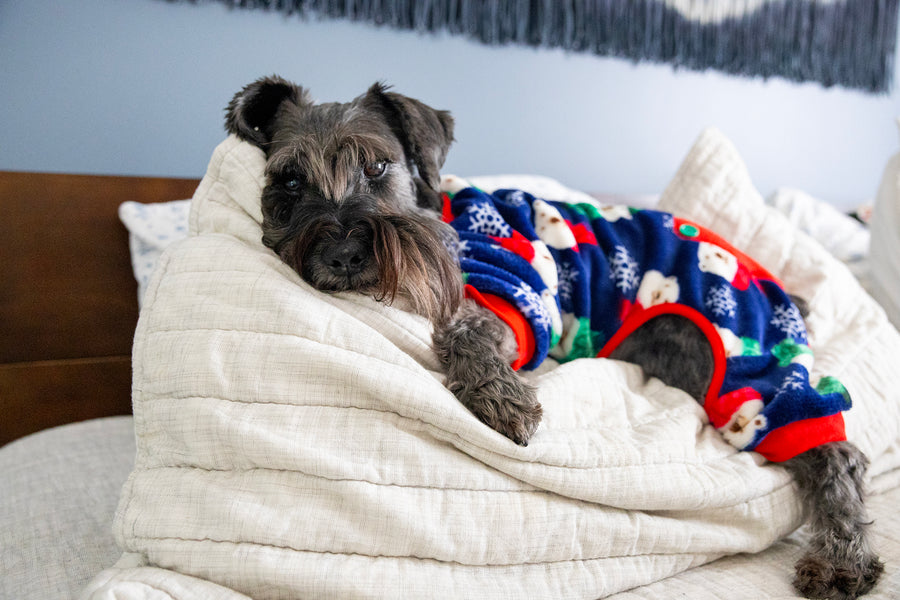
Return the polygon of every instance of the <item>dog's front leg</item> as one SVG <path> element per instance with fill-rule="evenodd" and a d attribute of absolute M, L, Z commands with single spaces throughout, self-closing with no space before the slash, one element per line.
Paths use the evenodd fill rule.
<path fill-rule="evenodd" d="M 522 379 L 510 366 L 517 353 L 516 341 L 510 328 L 493 313 L 470 300 L 465 300 L 449 323 L 434 332 L 434 346 L 446 372 L 446 387 L 476 416 L 487 425 L 520 445 L 526 445 L 539 424 L 542 413 L 535 388 Z"/>

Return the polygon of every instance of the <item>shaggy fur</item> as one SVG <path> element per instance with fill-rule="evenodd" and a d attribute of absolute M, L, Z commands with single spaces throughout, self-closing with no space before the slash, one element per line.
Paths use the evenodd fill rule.
<path fill-rule="evenodd" d="M 805 554 L 795 566 L 794 587 L 806 597 L 834 600 L 851 600 L 871 590 L 883 572 L 884 566 L 872 549 L 868 540 L 867 529 L 869 525 L 864 504 L 864 477 L 868 464 L 866 456 L 851 442 L 829 442 L 782 463 L 794 478 L 800 491 L 811 534 L 811 541 Z M 684 317 L 663 314 L 635 331 L 610 357 L 641 365 L 646 376 L 657 377 L 665 383 L 684 390 L 702 403 L 712 374 L 713 358 L 707 340 L 699 328 Z M 805 303 L 801 300 L 799 305 L 805 317 Z M 686 363 L 683 356 L 699 357 Z"/>
<path fill-rule="evenodd" d="M 538 426 L 543 411 L 536 398 L 536 390 L 516 374 L 510 366 L 517 354 L 516 342 L 509 329 L 496 315 L 471 302 L 464 302 L 448 327 L 436 329 L 433 340 L 436 352 L 446 370 L 446 386 L 483 422 L 499 431 L 518 444 L 525 445 Z"/>
<path fill-rule="evenodd" d="M 350 103 L 315 104 L 303 88 L 275 76 L 253 82 L 237 93 L 227 109 L 226 129 L 261 148 L 266 153 L 266 185 L 262 195 L 263 241 L 313 287 L 326 292 L 355 291 L 387 303 L 399 300 L 434 323 L 433 345 L 446 373 L 446 385 L 465 406 L 485 424 L 517 443 L 525 446 L 540 422 L 542 411 L 534 389 L 509 366 L 516 354 L 516 342 L 511 330 L 491 312 L 465 298 L 455 250 L 455 231 L 440 220 L 439 172 L 453 138 L 452 116 L 376 84 Z M 849 442 L 837 442 L 815 448 L 785 463 L 800 488 L 812 532 L 810 546 L 796 568 L 795 588 L 810 598 L 853 599 L 872 588 L 884 568 L 868 544 L 862 482 L 868 460 Z M 646 375 L 682 389 L 701 402 L 712 378 L 713 360 L 706 338 L 694 324 L 678 316 L 662 316 L 642 326 L 612 356 L 642 366 Z M 684 357 L 699 357 L 687 364 Z"/>

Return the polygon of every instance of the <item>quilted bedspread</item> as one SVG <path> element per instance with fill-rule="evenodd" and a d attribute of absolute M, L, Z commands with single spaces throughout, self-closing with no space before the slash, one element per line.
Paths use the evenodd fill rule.
<path fill-rule="evenodd" d="M 702 408 L 682 392 L 643 378 L 636 367 L 601 359 L 580 359 L 533 375 L 546 416 L 528 447 L 519 447 L 477 421 L 443 386 L 439 365 L 430 347 L 430 323 L 409 313 L 355 294 L 322 294 L 310 288 L 261 243 L 259 226 L 264 157 L 257 148 L 229 137 L 216 150 L 192 202 L 189 238 L 168 249 L 148 287 L 135 339 L 133 395 L 137 448 L 136 465 L 123 490 L 113 529 L 125 554 L 118 564 L 97 576 L 84 595 L 90 598 L 510 598 L 595 598 L 654 582 L 725 555 L 764 550 L 802 522 L 796 490 L 784 470 L 751 453 L 736 453 L 707 423 Z M 810 338 L 818 359 L 813 373 L 838 375 L 850 391 L 855 405 L 847 415 L 848 436 L 873 458 L 872 476 L 900 468 L 900 335 L 842 265 L 761 202 L 731 144 L 714 130 L 700 137 L 662 198 L 660 206 L 714 229 L 753 256 L 811 303 Z"/>

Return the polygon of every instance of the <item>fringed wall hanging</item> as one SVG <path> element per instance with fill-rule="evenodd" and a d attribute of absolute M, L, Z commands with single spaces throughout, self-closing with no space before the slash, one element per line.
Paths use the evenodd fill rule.
<path fill-rule="evenodd" d="M 898 0 L 205 0 L 217 1 L 236 8 L 256 8 L 333 18 L 342 18 L 425 32 L 443 31 L 472 38 L 488 44 L 518 44 L 670 64 L 694 70 L 714 69 L 733 74 L 766 78 L 776 76 L 796 81 L 816 81 L 827 87 L 837 85 L 878 93 L 890 91 L 897 33 Z"/>

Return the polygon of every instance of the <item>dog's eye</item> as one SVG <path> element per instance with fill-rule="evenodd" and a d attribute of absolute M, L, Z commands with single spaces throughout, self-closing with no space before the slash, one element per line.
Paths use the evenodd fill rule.
<path fill-rule="evenodd" d="M 297 178 L 292 178 L 287 180 L 283 184 L 285 189 L 289 192 L 295 193 L 299 191 L 301 187 L 301 181 Z"/>
<path fill-rule="evenodd" d="M 365 176 L 368 178 L 373 179 L 380 177 L 385 173 L 387 166 L 387 161 L 372 161 L 365 164 L 363 171 Z"/>

